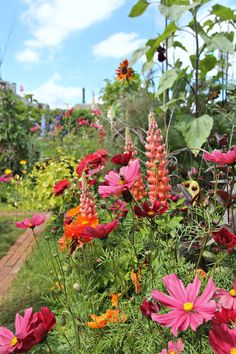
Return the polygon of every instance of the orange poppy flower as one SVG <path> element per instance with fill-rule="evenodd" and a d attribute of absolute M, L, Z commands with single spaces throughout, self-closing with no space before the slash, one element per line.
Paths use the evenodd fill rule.
<path fill-rule="evenodd" d="M 129 63 L 127 59 L 120 63 L 119 67 L 116 71 L 118 81 L 119 80 L 128 80 L 126 81 L 133 79 L 134 75 L 134 72 L 132 68 L 130 66 L 129 68 Z"/>
<path fill-rule="evenodd" d="M 121 297 L 122 293 L 115 294 L 111 293 L 110 295 L 112 304 L 112 307 L 118 308 L 119 306 L 119 297 Z"/>
<path fill-rule="evenodd" d="M 140 293 L 141 289 L 140 281 L 141 279 L 141 271 L 139 265 L 138 268 L 137 272 L 134 271 L 134 268 L 131 272 L 131 279 L 133 284 L 135 288 L 135 292 L 138 293 Z"/>
<path fill-rule="evenodd" d="M 87 325 L 91 328 L 104 328 L 107 324 L 111 323 L 112 324 L 120 322 L 124 322 L 127 320 L 127 316 L 124 314 L 122 314 L 117 308 L 116 310 L 108 309 L 105 313 L 99 316 L 97 316 L 94 314 L 90 314 L 90 316 L 93 320 L 95 322 L 87 322 Z"/>

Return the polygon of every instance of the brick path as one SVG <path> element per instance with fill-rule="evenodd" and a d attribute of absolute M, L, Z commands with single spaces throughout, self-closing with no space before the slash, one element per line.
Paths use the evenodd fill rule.
<path fill-rule="evenodd" d="M 8 250 L 7 254 L 0 259 L 0 303 L 3 299 L 4 295 L 24 263 L 27 258 L 32 251 L 35 244 L 35 240 L 32 233 L 32 229 L 27 229 L 22 235 L 18 237 L 18 238 L 12 247 Z M 38 235 L 44 230 L 46 226 L 46 222 L 43 225 L 37 226 L 34 230 L 36 235 Z M 11 213 L 0 212 L 0 216 L 19 216 L 20 213 L 11 212 Z M 46 221 L 50 218 L 51 213 L 47 213 Z"/>

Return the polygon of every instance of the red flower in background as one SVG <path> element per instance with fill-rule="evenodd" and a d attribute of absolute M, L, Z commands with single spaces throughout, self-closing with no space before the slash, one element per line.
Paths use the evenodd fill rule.
<path fill-rule="evenodd" d="M 40 128 L 40 126 L 36 125 L 34 127 L 30 128 L 31 133 L 32 132 L 35 132 L 39 130 Z"/>
<path fill-rule="evenodd" d="M 236 144 L 233 148 L 226 153 L 224 153 L 219 150 L 215 150 L 211 153 L 207 152 L 204 152 L 203 157 L 204 160 L 208 161 L 213 162 L 220 165 L 224 165 L 236 163 Z"/>
<path fill-rule="evenodd" d="M 236 324 L 236 310 L 228 309 L 222 307 L 220 310 L 215 313 L 215 316 L 212 322 L 212 325 L 219 325 L 223 323 L 231 325 L 234 324 Z"/>
<path fill-rule="evenodd" d="M 32 229 L 44 223 L 46 219 L 46 214 L 34 214 L 32 218 L 31 219 L 27 218 L 20 222 L 16 222 L 15 224 L 17 228 L 30 228 Z"/>
<path fill-rule="evenodd" d="M 86 125 L 89 125 L 89 121 L 87 119 L 83 118 L 79 118 L 78 117 L 77 122 L 80 126 Z"/>
<path fill-rule="evenodd" d="M 112 157 L 110 161 L 114 164 L 122 166 L 127 166 L 132 157 L 132 153 L 130 150 L 130 152 L 122 154 L 117 154 Z"/>
<path fill-rule="evenodd" d="M 68 118 L 73 112 L 74 111 L 72 107 L 71 109 L 68 109 L 65 113 L 65 117 Z"/>
<path fill-rule="evenodd" d="M 147 201 L 143 203 L 142 204 L 142 209 L 138 206 L 135 205 L 134 208 L 135 215 L 138 217 L 145 217 L 152 218 L 158 215 L 160 215 L 164 213 L 168 210 L 168 205 L 166 202 L 164 206 L 160 201 L 155 201 L 151 208 Z"/>
<path fill-rule="evenodd" d="M 100 172 L 104 167 L 108 153 L 106 150 L 100 149 L 93 153 L 86 155 L 79 163 L 76 169 L 79 179 L 82 175 L 82 173 L 84 170 L 89 177 L 96 173 Z"/>
<path fill-rule="evenodd" d="M 151 319 L 151 317 L 152 313 L 156 313 L 159 312 L 160 308 L 160 306 L 156 303 L 150 300 L 149 302 L 147 299 L 144 299 L 140 307 L 140 309 L 143 315 L 148 318 Z"/>
<path fill-rule="evenodd" d="M 47 307 L 41 307 L 41 308 L 40 312 L 36 312 L 33 317 L 37 320 L 36 321 L 34 332 L 36 343 L 39 343 L 43 341 L 46 337 L 49 331 L 53 329 L 55 327 L 56 323 L 56 319 L 54 313 L 50 311 L 51 310 Z"/>
<path fill-rule="evenodd" d="M 81 237 L 82 242 L 89 242 L 95 238 L 107 238 L 109 234 L 117 228 L 119 223 L 118 220 L 113 220 L 112 222 L 105 224 L 99 224 L 94 227 L 86 226 L 80 234 L 80 239 Z"/>
<path fill-rule="evenodd" d="M 229 253 L 232 253 L 232 250 L 235 246 L 236 248 L 236 235 L 230 232 L 227 228 L 223 227 L 219 230 L 220 231 L 212 232 L 212 236 L 217 244 L 226 248 Z"/>
<path fill-rule="evenodd" d="M 54 190 L 55 196 L 59 196 L 59 195 L 63 194 L 64 190 L 68 188 L 70 184 L 70 183 L 67 179 L 63 179 L 65 180 L 62 180 L 58 182 L 53 186 Z"/>

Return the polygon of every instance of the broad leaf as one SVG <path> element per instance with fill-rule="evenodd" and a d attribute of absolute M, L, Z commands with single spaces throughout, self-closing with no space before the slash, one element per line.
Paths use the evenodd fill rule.
<path fill-rule="evenodd" d="M 189 5 L 180 5 L 174 4 L 171 6 L 166 6 L 162 4 L 159 5 L 159 9 L 162 14 L 163 15 L 168 18 L 170 18 L 176 21 L 178 21 L 182 15 L 183 15 L 189 10 L 199 5 L 201 3 L 197 2 L 196 3 Z"/>
<path fill-rule="evenodd" d="M 206 74 L 211 70 L 215 68 L 217 61 L 216 57 L 214 55 L 210 54 L 208 55 L 206 55 L 205 58 L 200 61 L 199 67 L 201 72 L 200 75 L 201 78 L 205 78 Z"/>
<path fill-rule="evenodd" d="M 174 83 L 177 79 L 179 75 L 179 74 L 176 69 L 172 69 L 165 72 L 164 73 L 161 77 L 160 80 L 157 94 L 159 95 L 161 94 L 168 89 L 172 87 Z"/>
<path fill-rule="evenodd" d="M 139 0 L 133 7 L 130 12 L 129 15 L 129 17 L 137 17 L 143 14 L 149 5 L 149 3 L 145 0 Z"/>
<path fill-rule="evenodd" d="M 205 114 L 202 116 L 197 118 L 193 118 L 190 116 L 186 118 L 186 117 L 182 120 L 181 121 L 178 127 L 178 128 L 181 132 L 187 145 L 192 151 L 195 156 L 197 156 L 199 152 L 199 150 L 206 141 L 210 134 L 213 126 L 213 119 L 210 115 Z"/>
<path fill-rule="evenodd" d="M 144 54 L 145 56 L 145 54 L 149 48 L 147 47 L 143 47 L 145 48 L 140 48 L 134 51 L 132 54 L 130 61 L 130 66 L 133 66 Z"/>
<path fill-rule="evenodd" d="M 236 21 L 236 15 L 234 10 L 228 7 L 223 6 L 219 4 L 217 4 L 212 7 L 212 14 L 213 14 L 220 17 L 223 20 L 231 20 Z"/>
<path fill-rule="evenodd" d="M 178 30 L 178 28 L 175 23 L 176 22 L 172 21 L 166 27 L 163 33 L 159 36 L 157 38 L 155 41 L 154 45 L 156 49 L 160 46 L 161 42 L 162 42 L 167 39 L 167 38 Z"/>
<path fill-rule="evenodd" d="M 173 43 L 173 47 L 176 48 L 177 47 L 182 49 L 187 52 L 187 50 L 183 44 L 182 43 L 178 41 L 174 41 Z"/>
<path fill-rule="evenodd" d="M 221 33 L 218 33 L 214 34 L 210 37 L 209 37 L 204 33 L 201 30 L 200 34 L 203 39 L 205 42 L 209 51 L 213 51 L 218 49 L 224 52 L 234 53 L 234 46 L 233 42 L 230 41 L 225 34 Z"/>

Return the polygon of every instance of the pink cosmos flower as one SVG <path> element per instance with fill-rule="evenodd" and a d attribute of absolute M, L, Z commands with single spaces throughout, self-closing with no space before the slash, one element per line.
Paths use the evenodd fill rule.
<path fill-rule="evenodd" d="M 225 324 L 220 325 L 222 326 L 214 326 L 214 328 L 213 329 L 209 331 L 209 335 L 208 339 L 211 347 L 215 354 L 235 354 L 236 352 L 236 327 L 232 329 L 228 328 L 229 327 Z"/>
<path fill-rule="evenodd" d="M 80 239 L 84 242 L 88 242 L 94 239 L 94 238 L 98 238 L 102 239 L 103 238 L 107 238 L 108 235 L 117 228 L 119 223 L 116 219 L 111 222 L 106 224 L 99 224 L 94 227 L 90 227 L 90 226 L 84 228 L 82 232 L 80 234 Z"/>
<path fill-rule="evenodd" d="M 168 350 L 166 349 L 164 349 L 160 352 L 157 354 L 178 354 L 182 352 L 184 348 L 184 344 L 183 344 L 181 339 L 180 339 L 176 342 L 171 342 L 173 341 L 168 342 Z"/>
<path fill-rule="evenodd" d="M 211 153 L 207 152 L 204 152 L 203 157 L 204 160 L 213 162 L 220 165 L 225 165 L 229 164 L 236 163 L 236 144 L 233 148 L 226 153 L 223 153 L 219 150 L 215 150 Z"/>
<path fill-rule="evenodd" d="M 220 291 L 220 298 L 219 303 L 223 308 L 228 309 L 236 310 L 236 278 L 235 278 L 233 283 L 233 287 L 231 290 L 227 291 L 223 289 L 219 289 Z"/>
<path fill-rule="evenodd" d="M 24 316 L 17 314 L 15 318 L 15 335 L 12 331 L 5 327 L 0 327 L 0 353 L 3 354 L 14 352 L 22 353 L 28 351 L 35 343 L 35 339 L 33 333 L 32 322 L 34 322 L 33 313 L 33 308 L 29 308 L 24 311 Z"/>
<path fill-rule="evenodd" d="M 20 222 L 16 222 L 16 227 L 19 228 L 29 228 L 33 229 L 37 226 L 38 226 L 44 223 L 46 219 L 46 214 L 34 214 L 32 218 L 31 219 L 27 218 Z"/>
<path fill-rule="evenodd" d="M 172 333 L 176 336 L 178 335 L 178 330 L 184 331 L 190 326 L 194 331 L 205 321 L 211 320 L 214 316 L 216 305 L 215 301 L 211 300 L 215 290 L 215 286 L 212 278 L 210 278 L 203 293 L 198 298 L 201 283 L 197 275 L 195 277 L 193 283 L 188 284 L 186 289 L 181 281 L 175 274 L 171 274 L 164 277 L 163 281 L 169 293 L 169 296 L 157 290 L 152 290 L 152 297 L 157 301 L 163 305 L 171 308 L 171 311 L 165 314 L 152 314 L 152 319 L 158 323 L 171 328 Z"/>
<path fill-rule="evenodd" d="M 129 163 L 129 165 L 121 168 L 119 174 L 115 171 L 113 171 L 109 172 L 109 174 L 105 176 L 105 181 L 109 185 L 105 185 L 99 186 L 99 194 L 103 197 L 107 197 L 111 195 L 112 194 L 118 195 L 122 192 L 126 190 L 129 190 L 134 184 L 140 174 L 140 164 L 138 159 L 135 159 Z"/>
<path fill-rule="evenodd" d="M 19 353 L 24 353 L 28 351 L 35 345 L 43 341 L 46 337 L 49 331 L 56 325 L 56 321 L 54 313 L 50 311 L 50 309 L 46 307 L 42 307 L 40 312 L 33 313 L 32 307 L 24 310 L 24 317 L 17 313 L 15 319 L 15 335 L 12 331 L 5 327 L 0 327 L 0 354 L 5 354 L 14 352 Z"/>

